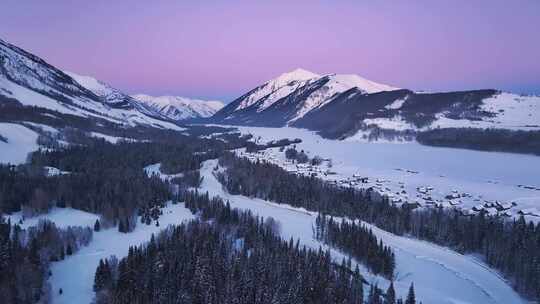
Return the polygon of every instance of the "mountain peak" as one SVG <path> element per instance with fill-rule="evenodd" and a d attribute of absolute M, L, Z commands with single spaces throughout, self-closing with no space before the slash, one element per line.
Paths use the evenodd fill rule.
<path fill-rule="evenodd" d="M 270 81 L 271 82 L 279 83 L 281 84 L 285 84 L 289 83 L 293 81 L 303 81 L 311 79 L 320 77 L 321 76 L 317 74 L 306 70 L 301 68 L 298 68 L 294 70 L 286 73 L 282 74 L 276 78 Z"/>

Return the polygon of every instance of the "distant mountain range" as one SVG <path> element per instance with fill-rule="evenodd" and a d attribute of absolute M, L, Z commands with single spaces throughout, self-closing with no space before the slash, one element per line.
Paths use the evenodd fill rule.
<path fill-rule="evenodd" d="M 305 128 L 319 132 L 322 136 L 339 139 L 372 139 L 401 136 L 413 138 L 415 133 L 440 128 L 491 128 L 515 130 L 540 130 L 540 96 L 523 96 L 491 89 L 454 92 L 432 93 L 416 92 L 370 81 L 356 75 L 347 75 L 331 74 L 322 76 L 302 69 L 298 69 L 268 81 L 246 93 L 223 108 L 210 118 L 211 122 L 220 124 L 276 127 L 287 126 Z"/>
<path fill-rule="evenodd" d="M 223 107 L 223 103 L 219 101 L 207 101 L 177 96 L 165 96 L 155 97 L 143 94 L 139 94 L 130 96 L 120 91 L 101 81 L 89 76 L 83 76 L 70 72 L 64 72 L 71 77 L 84 87 L 89 90 L 102 99 L 102 101 L 114 107 L 129 107 L 134 108 L 146 114 L 160 117 L 170 120 L 179 122 L 192 119 L 205 118 L 210 117 Z"/>
<path fill-rule="evenodd" d="M 62 71 L 38 57 L 0 39 L 0 121 L 7 122 L 28 121 L 58 127 L 73 126 L 90 129 L 121 128 L 142 126 L 156 128 L 182 130 L 182 124 L 196 122 L 236 125 L 278 127 L 287 126 L 303 128 L 315 131 L 326 138 L 355 140 L 400 139 L 414 139 L 418 134 L 432 130 L 460 128 L 519 130 L 540 130 L 540 96 L 523 96 L 491 89 L 454 92 L 431 93 L 417 92 L 371 81 L 356 75 L 344 75 L 336 74 L 320 75 L 301 69 L 283 74 L 256 87 L 225 106 L 219 101 L 205 101 L 173 96 L 154 97 L 142 94 L 131 96 L 95 78 Z M 451 138 L 446 134 L 444 140 Z"/>
<path fill-rule="evenodd" d="M 181 121 L 200 118 L 206 118 L 211 116 L 225 106 L 221 101 L 207 101 L 177 96 L 162 96 L 156 97 L 143 94 L 131 95 L 136 101 L 149 107 L 156 113 L 160 114 L 162 116 L 175 121 Z"/>

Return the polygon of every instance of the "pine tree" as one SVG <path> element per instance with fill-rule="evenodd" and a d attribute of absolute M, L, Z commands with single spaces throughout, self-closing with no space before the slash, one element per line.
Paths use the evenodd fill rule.
<path fill-rule="evenodd" d="M 71 256 L 73 254 L 73 250 L 71 244 L 68 244 L 66 250 L 66 255 Z"/>
<path fill-rule="evenodd" d="M 416 304 L 415 294 L 414 287 L 413 283 L 411 283 L 408 294 L 406 299 L 405 304 Z"/>
<path fill-rule="evenodd" d="M 119 222 L 118 227 L 118 231 L 122 233 L 123 233 L 127 232 L 125 230 L 124 223 L 123 219 L 120 219 Z"/>
<path fill-rule="evenodd" d="M 94 230 L 95 232 L 99 232 L 100 230 L 100 222 L 97 218 L 96 221 L 94 225 Z"/>
<path fill-rule="evenodd" d="M 395 290 L 393 285 L 393 281 L 392 280 L 386 292 L 386 296 L 385 294 L 386 300 L 385 304 L 395 304 L 396 302 L 396 297 Z"/>

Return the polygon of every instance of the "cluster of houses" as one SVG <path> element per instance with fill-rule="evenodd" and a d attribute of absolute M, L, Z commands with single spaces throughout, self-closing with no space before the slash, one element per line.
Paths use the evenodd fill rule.
<path fill-rule="evenodd" d="M 238 154 L 240 157 L 244 157 L 254 162 L 264 162 L 274 164 L 282 167 L 290 173 L 295 174 L 299 176 L 314 177 L 324 177 L 336 174 L 335 172 L 332 172 L 330 168 L 326 168 L 321 165 L 312 165 L 308 163 L 299 163 L 293 160 L 285 159 L 280 159 L 277 155 L 273 153 L 273 149 L 268 149 L 255 152 L 247 152 L 239 151 Z M 330 161 L 327 158 L 325 161 L 326 162 Z"/>
<path fill-rule="evenodd" d="M 398 205 L 405 204 L 412 205 L 413 207 L 442 208 L 458 208 L 465 214 L 472 214 L 480 212 L 484 212 L 490 215 L 512 216 L 511 209 L 518 205 L 514 202 L 505 202 L 484 200 L 480 197 L 474 197 L 469 193 L 456 190 L 451 190 L 447 195 L 435 194 L 433 186 L 422 186 L 415 189 L 417 193 L 409 193 L 403 182 L 393 183 L 391 181 L 379 178 L 373 178 L 357 173 L 347 177 L 343 177 L 331 171 L 329 164 L 331 160 L 325 160 L 319 165 L 314 165 L 307 163 L 298 163 L 277 154 L 277 150 L 271 149 L 268 149 L 250 153 L 239 151 L 238 153 L 240 157 L 245 157 L 252 161 L 266 162 L 280 166 L 289 172 L 300 176 L 319 177 L 337 186 L 349 188 L 356 188 L 368 191 L 376 192 L 379 197 L 385 198 Z M 540 217 L 540 212 L 528 210 L 519 210 L 518 214 L 537 216 Z M 470 209 L 465 208 L 466 203 L 476 202 L 476 205 Z M 418 173 L 415 171 L 403 169 L 399 171 L 405 171 L 409 173 Z"/>

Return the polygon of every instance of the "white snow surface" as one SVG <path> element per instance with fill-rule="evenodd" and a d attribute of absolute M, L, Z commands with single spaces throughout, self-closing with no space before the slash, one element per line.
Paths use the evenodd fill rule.
<path fill-rule="evenodd" d="M 426 303 L 442 304 L 487 303 L 523 303 L 522 299 L 513 290 L 497 273 L 472 257 L 459 254 L 448 249 L 422 241 L 410 238 L 396 236 L 366 223 L 372 229 L 376 236 L 393 249 L 396 256 L 396 279 L 394 283 L 398 296 L 405 297 L 410 283 L 414 281 L 417 300 Z M 229 195 L 212 173 L 217 162 L 213 159 L 204 163 L 200 173 L 204 178 L 201 188 L 203 192 L 208 191 L 211 196 L 219 196 L 229 201 L 233 208 L 248 209 L 257 214 L 264 217 L 272 217 L 280 223 L 282 237 L 286 240 L 290 238 L 298 239 L 301 244 L 316 249 L 323 245 L 312 237 L 312 228 L 315 224 L 316 213 L 297 208 L 284 204 L 279 204 L 240 195 Z M 362 273 L 369 282 L 377 282 L 380 288 L 387 288 L 389 283 L 386 279 L 369 274 L 363 267 Z M 332 257 L 337 261 L 341 261 L 343 255 L 335 250 L 331 250 Z"/>
<path fill-rule="evenodd" d="M 38 135 L 36 132 L 20 124 L 6 123 L 0 123 L 0 135 L 7 139 L 7 143 L 1 140 L 0 141 L 0 163 L 20 164 L 25 162 L 28 154 L 38 149 L 37 139 Z"/>
<path fill-rule="evenodd" d="M 40 220 L 48 220 L 55 223 L 56 226 L 60 228 L 65 228 L 72 226 L 93 227 L 95 221 L 100 218 L 98 215 L 75 209 L 69 208 L 61 208 L 53 207 L 47 214 L 43 214 L 33 217 L 25 218 L 21 212 L 14 213 L 10 215 L 6 215 L 7 218 L 11 219 L 12 224 L 18 223 L 22 220 L 21 228 L 25 229 L 29 227 L 36 226 Z"/>
<path fill-rule="evenodd" d="M 69 174 L 72 172 L 64 171 L 63 171 L 57 168 L 48 166 L 45 166 L 44 168 L 47 176 L 51 177 L 56 176 Z"/>
<path fill-rule="evenodd" d="M 115 255 L 119 260 L 127 255 L 130 246 L 138 246 L 150 240 L 152 234 L 157 234 L 170 225 L 175 225 L 194 218 L 193 214 L 181 203 L 175 205 L 168 203 L 167 207 L 162 209 L 163 214 L 159 219 L 160 226 L 158 228 L 155 224 L 147 225 L 141 224 L 138 217 L 135 231 L 128 233 L 120 233 L 116 227 L 94 232 L 92 242 L 87 246 L 82 248 L 72 256 L 67 256 L 65 260 L 51 263 L 52 275 L 49 279 L 52 289 L 53 303 L 60 304 L 70 304 L 74 303 L 87 304 L 91 303 L 94 297 L 93 284 L 95 272 L 100 260 Z M 93 227 L 95 220 L 81 220 L 77 214 L 65 215 L 54 220 L 57 225 L 65 226 L 65 221 L 73 221 L 78 226 L 86 226 Z M 61 287 L 64 292 L 61 296 L 58 291 Z M 81 223 L 76 223 L 79 219 Z"/>
<path fill-rule="evenodd" d="M 107 141 L 107 142 L 115 144 L 119 142 L 120 141 L 136 141 L 135 139 L 123 137 L 118 137 L 104 134 L 96 132 L 90 132 L 90 136 L 97 138 L 101 138 Z"/>
<path fill-rule="evenodd" d="M 161 172 L 161 163 L 159 163 L 155 164 L 149 165 L 144 168 L 145 173 L 150 177 L 154 175 L 158 176 L 160 178 L 165 181 L 169 181 L 177 177 L 182 177 L 183 173 L 170 174 L 166 174 Z"/>
<path fill-rule="evenodd" d="M 471 210 L 474 206 L 488 202 L 499 202 L 505 204 L 513 202 L 517 205 L 506 211 L 510 216 L 518 216 L 521 210 L 537 210 L 525 216 L 526 220 L 540 221 L 540 176 L 537 168 L 540 168 L 540 157 L 531 155 L 424 146 L 415 142 L 397 143 L 375 143 L 355 141 L 340 141 L 324 139 L 313 132 L 296 128 L 279 128 L 237 127 L 243 134 L 252 134 L 262 142 L 285 138 L 301 138 L 303 143 L 297 144 L 297 149 L 305 150 L 311 158 L 316 155 L 332 159 L 333 165 L 331 169 L 337 173 L 323 178 L 330 180 L 346 179 L 358 174 L 369 178 L 371 182 L 367 185 L 392 198 L 401 199 L 426 205 L 426 196 L 430 196 L 444 207 L 453 204 L 460 209 Z M 462 194 L 467 193 L 471 196 L 450 200 L 445 198 L 455 190 Z M 434 187 L 428 195 L 420 195 L 416 189 L 423 187 Z M 281 165 L 284 165 L 284 155 L 276 149 L 271 149 L 273 155 L 281 158 Z M 395 195 L 403 190 L 407 191 L 406 195 Z M 381 179 L 385 182 L 375 183 L 375 179 Z"/>
<path fill-rule="evenodd" d="M 149 106 L 162 115 L 174 120 L 182 120 L 192 118 L 210 117 L 222 108 L 225 105 L 220 101 L 211 100 L 209 101 L 176 96 L 160 96 L 156 97 L 143 94 L 131 95 L 136 100 Z"/>
<path fill-rule="evenodd" d="M 502 93 L 494 96 L 483 101 L 482 109 L 489 112 L 496 114 L 496 117 L 489 119 L 485 119 L 485 121 L 492 123 L 493 127 L 513 129 L 540 129 L 540 96 L 522 96 L 510 93 L 506 93 Z"/>
<path fill-rule="evenodd" d="M 85 117 L 88 116 L 83 113 L 77 109 L 73 107 L 68 107 L 49 97 L 38 93 L 34 91 L 14 83 L 6 78 L 2 75 L 0 75 L 0 94 L 10 98 L 16 99 L 22 104 L 26 106 L 33 106 L 47 108 L 61 113 L 68 114 Z"/>
<path fill-rule="evenodd" d="M 384 91 L 390 91 L 399 89 L 390 86 L 374 82 L 353 74 L 331 74 L 324 77 L 329 77 L 329 81 L 319 89 L 310 94 L 308 98 L 303 102 L 301 106 L 297 111 L 295 115 L 289 122 L 290 123 L 302 117 L 313 109 L 319 108 L 332 101 L 332 98 L 338 94 L 346 91 L 352 88 L 358 88 L 363 93 L 369 94 Z"/>
<path fill-rule="evenodd" d="M 64 71 L 67 75 L 71 77 L 81 85 L 95 94 L 100 97 L 103 97 L 109 103 L 113 104 L 118 102 L 122 102 L 123 94 L 109 85 L 90 76 L 79 75 L 75 73 L 67 71 Z"/>
<path fill-rule="evenodd" d="M 382 129 L 389 129 L 399 131 L 403 131 L 407 130 L 416 129 L 414 125 L 406 121 L 399 115 L 396 115 L 390 118 L 379 118 L 365 119 L 363 120 L 366 125 L 375 125 Z M 354 138 L 356 135 L 351 136 Z"/>
<path fill-rule="evenodd" d="M 394 110 L 399 110 L 403 105 L 407 99 L 408 96 L 405 97 L 400 99 L 398 99 L 396 100 L 390 104 L 384 107 L 387 109 Z"/>

